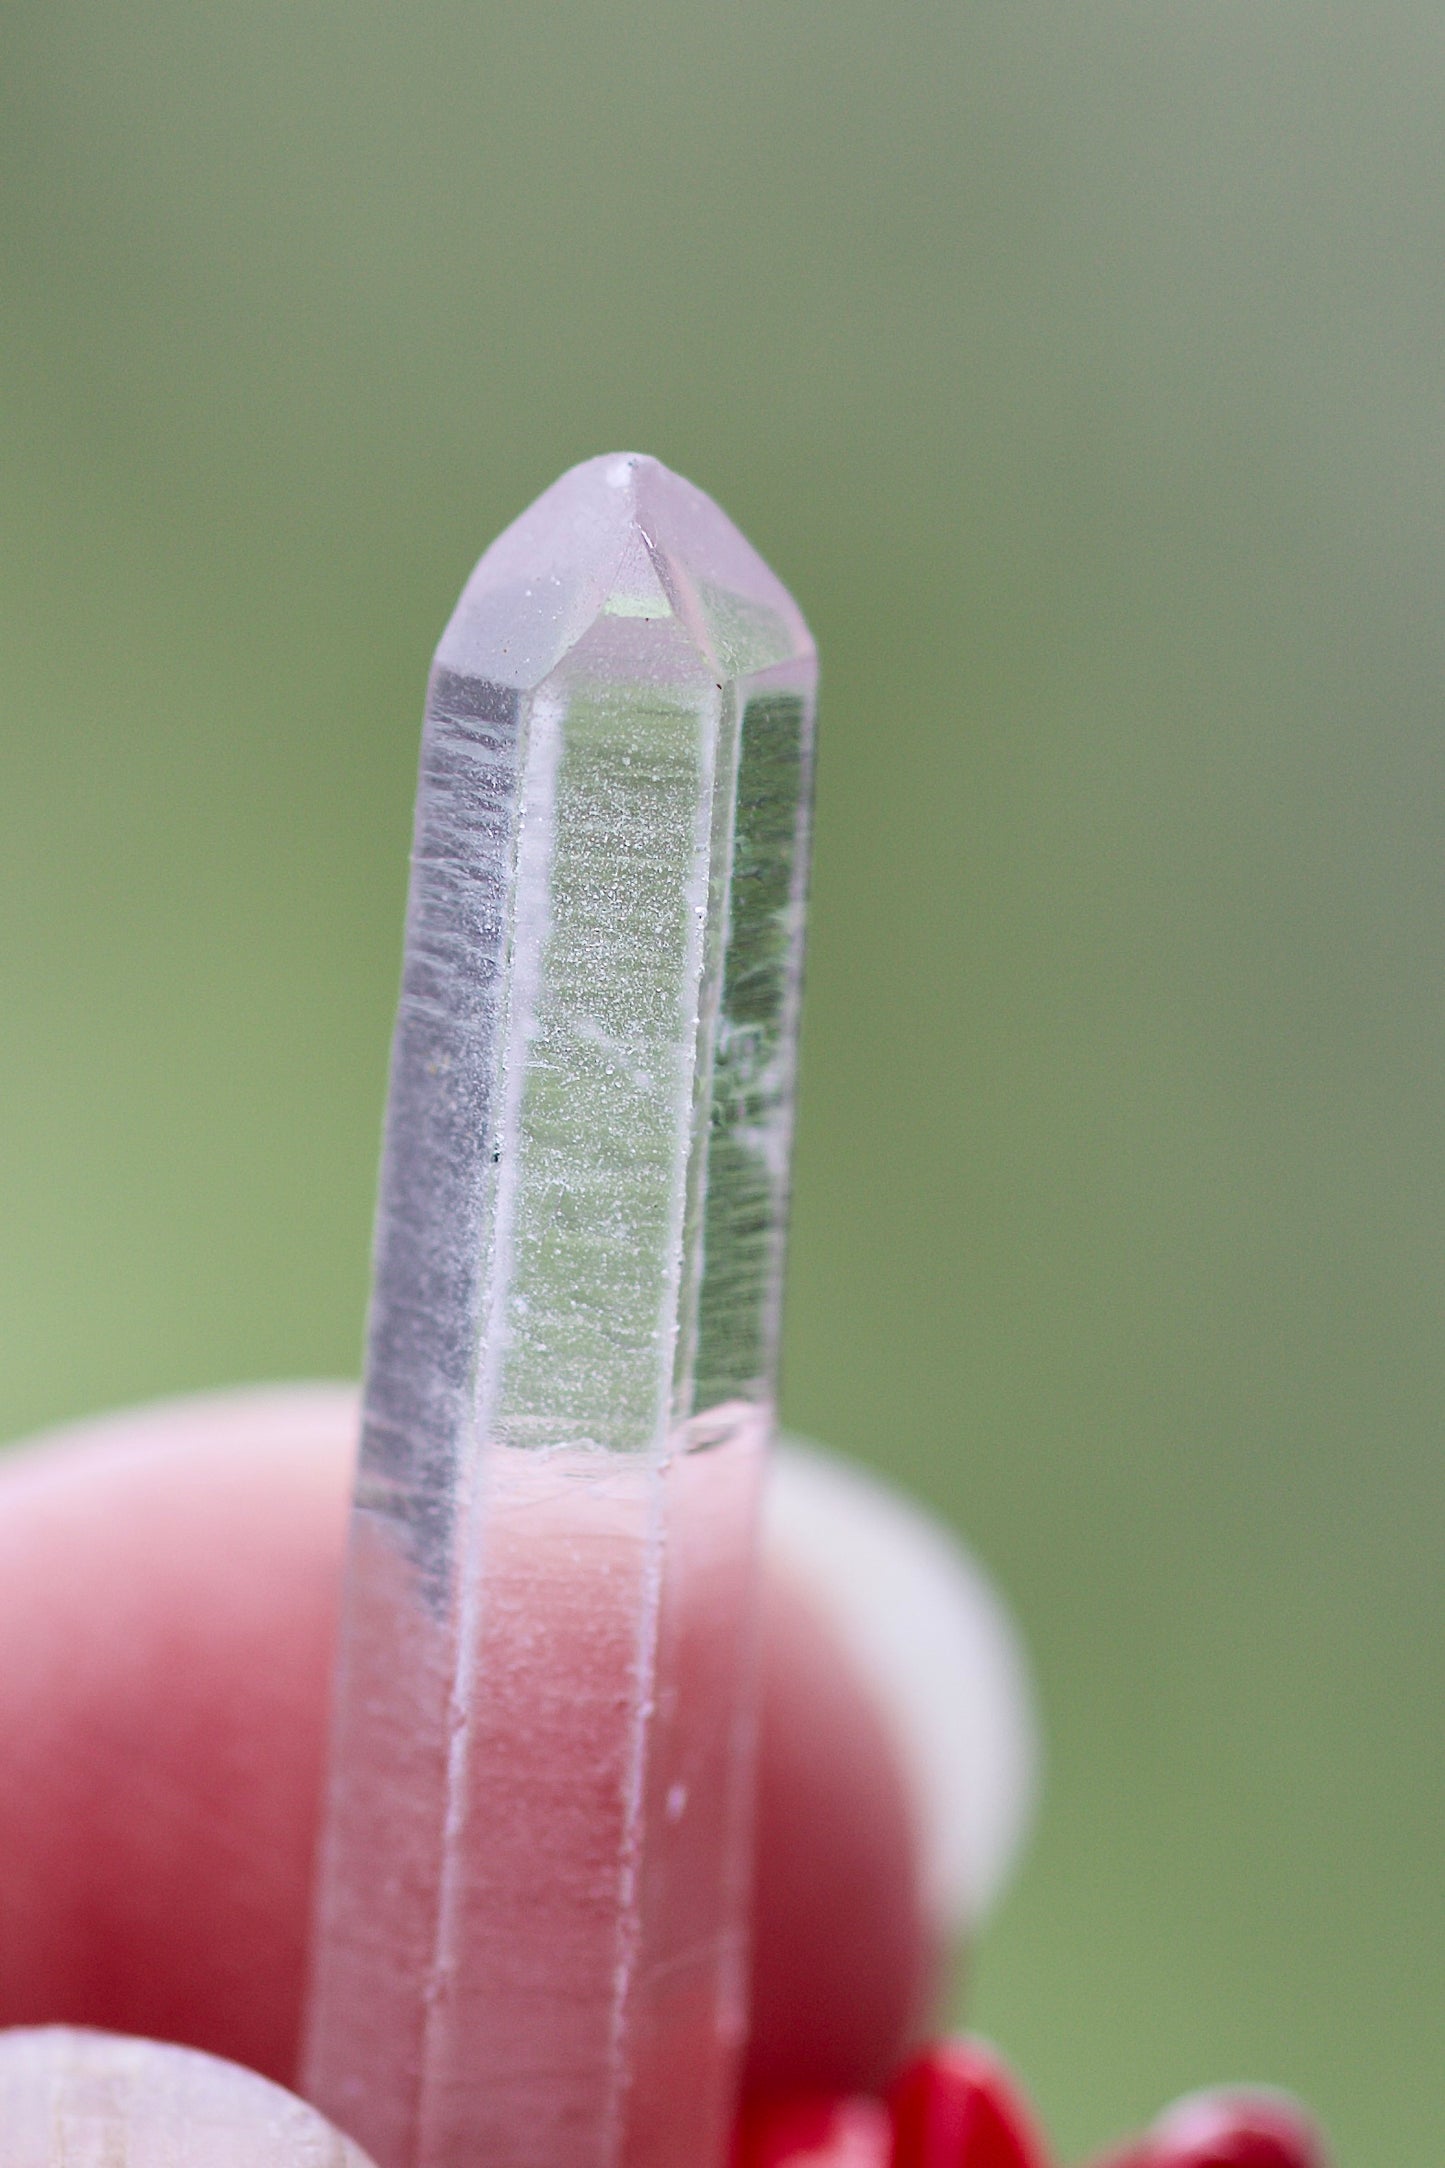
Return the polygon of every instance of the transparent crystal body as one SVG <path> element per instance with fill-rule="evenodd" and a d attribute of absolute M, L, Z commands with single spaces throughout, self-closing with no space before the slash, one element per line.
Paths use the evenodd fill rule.
<path fill-rule="evenodd" d="M 652 460 L 618 454 L 567 473 L 485 554 L 441 642 L 429 687 L 380 1199 L 361 1457 L 349 1557 L 303 2075 L 306 2094 L 387 2168 L 709 2168 L 723 2157 L 744 2013 L 757 1494 L 774 1393 L 800 967 L 815 661 L 808 630 L 786 592 L 710 499 Z"/>

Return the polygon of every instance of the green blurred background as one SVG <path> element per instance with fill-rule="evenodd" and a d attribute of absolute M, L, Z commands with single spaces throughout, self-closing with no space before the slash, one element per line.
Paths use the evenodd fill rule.
<path fill-rule="evenodd" d="M 797 590 L 821 638 L 827 686 L 786 1387 L 787 1419 L 911 1483 L 965 1528 L 1024 1615 L 1046 1704 L 1051 1769 L 1037 1843 L 975 1966 L 970 2012 L 1015 2055 L 1071 2154 L 1211 2078 L 1273 2077 L 1319 2103 L 1347 2168 L 1433 2162 L 1445 2155 L 1441 1412 L 1445 1373 L 1445 623 L 1445 19 L 1437 5 L 1031 4 L 501 5 L 498 0 L 12 0 L 0 16 L 0 462 L 0 1435 L 143 1395 L 356 1367 L 423 673 L 454 594 L 484 542 L 565 465 L 604 448 L 650 449 L 715 493 Z"/>

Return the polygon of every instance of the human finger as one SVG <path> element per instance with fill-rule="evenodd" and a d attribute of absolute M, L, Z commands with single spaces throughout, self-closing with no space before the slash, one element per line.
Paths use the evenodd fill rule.
<path fill-rule="evenodd" d="M 61 2020 L 192 2043 L 287 2081 L 295 2073 L 311 1871 L 356 1411 L 350 1391 L 315 1387 L 219 1396 L 110 1419 L 17 1453 L 0 1472 L 0 2023 Z M 804 1567 L 785 1513 L 775 1516 L 765 1585 L 752 2070 L 770 2083 L 868 2084 L 889 2065 L 921 2013 L 944 1925 L 930 1893 L 920 1786 L 884 1675 L 839 1628 L 837 1594 Z"/>

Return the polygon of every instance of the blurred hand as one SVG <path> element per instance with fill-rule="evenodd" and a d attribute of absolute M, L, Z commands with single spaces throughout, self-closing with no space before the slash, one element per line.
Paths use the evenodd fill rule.
<path fill-rule="evenodd" d="M 308 1908 L 357 1403 L 346 1389 L 321 1386 L 215 1396 L 106 1420 L 7 1455 L 0 1475 L 0 2027 L 91 2027 L 144 2040 L 34 2030 L 0 2034 L 0 2168 L 40 2168 L 123 2155 L 131 2168 L 172 2157 L 178 2130 L 211 2134 L 186 2162 L 337 2160 L 334 2135 L 288 2093 L 297 2054 Z M 750 2084 L 854 2091 L 880 2084 L 927 2014 L 948 1945 L 975 1918 L 1005 1870 L 1028 1810 L 1033 1738 L 1024 1673 L 1006 1616 L 952 1539 L 882 1487 L 815 1453 L 783 1453 L 769 1499 L 766 1548 Z"/>

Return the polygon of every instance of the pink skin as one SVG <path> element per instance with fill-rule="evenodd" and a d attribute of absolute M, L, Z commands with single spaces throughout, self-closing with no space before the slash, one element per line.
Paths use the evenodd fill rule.
<path fill-rule="evenodd" d="M 294 2074 L 315 1825 L 356 1408 L 349 1392 L 317 1388 L 214 1397 L 99 1423 L 0 1462 L 0 2027 L 65 2022 L 190 2043 L 289 2083 Z M 821 1620 L 775 1572 L 766 1588 L 751 2079 L 758 2084 L 860 2091 L 882 2083 L 925 2013 L 937 1957 L 921 1919 L 908 1797 L 883 1721 Z"/>

